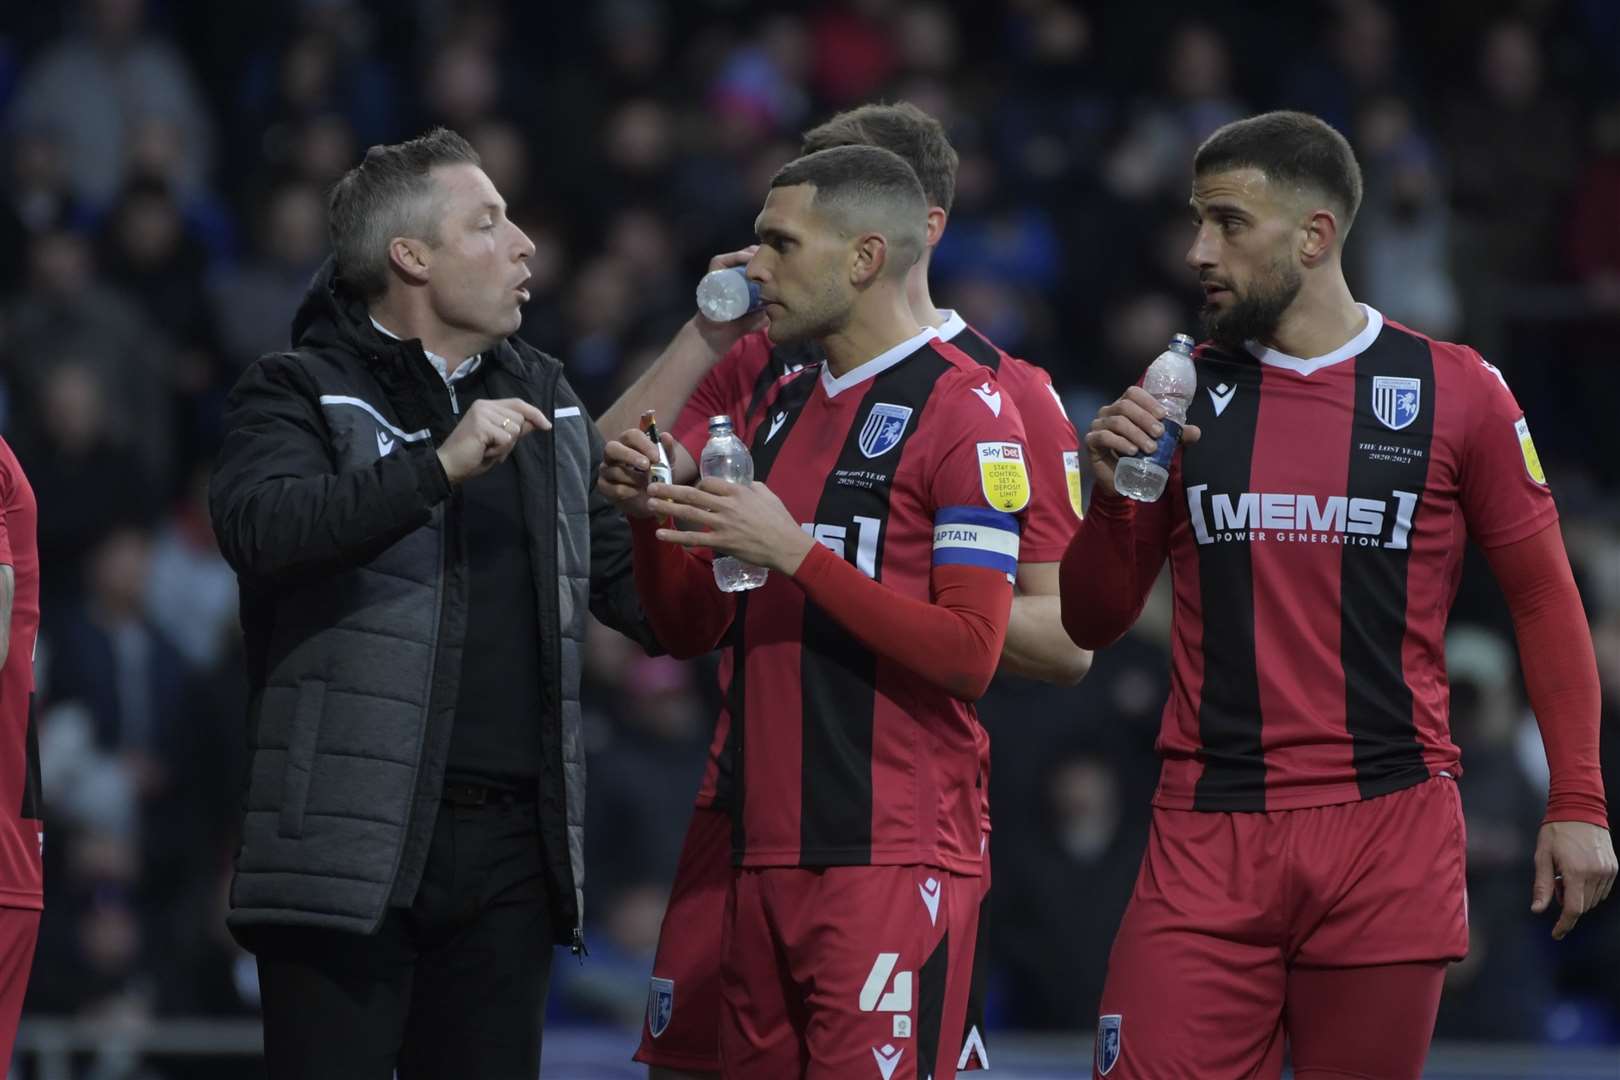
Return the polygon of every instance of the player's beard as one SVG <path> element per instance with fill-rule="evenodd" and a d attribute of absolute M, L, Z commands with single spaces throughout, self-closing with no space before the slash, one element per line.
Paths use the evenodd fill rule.
<path fill-rule="evenodd" d="M 1270 272 L 1254 282 L 1246 293 L 1240 294 L 1234 289 L 1232 303 L 1224 311 L 1205 304 L 1200 313 L 1205 335 L 1225 350 L 1239 349 L 1249 340 L 1266 340 L 1272 337 L 1282 317 L 1297 296 L 1303 284 L 1302 272 L 1285 257 L 1273 264 Z"/>
<path fill-rule="evenodd" d="M 840 330 L 847 324 L 853 310 L 851 299 L 843 294 L 832 281 L 824 281 L 814 294 L 792 308 L 782 308 L 782 314 L 772 319 L 769 334 L 772 342 L 778 344 L 795 344 L 806 340 L 819 341 Z"/>

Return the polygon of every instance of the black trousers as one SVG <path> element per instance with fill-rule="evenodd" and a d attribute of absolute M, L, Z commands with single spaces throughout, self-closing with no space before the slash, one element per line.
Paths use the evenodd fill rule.
<path fill-rule="evenodd" d="M 257 958 L 263 1009 L 266 1063 L 270 1080 L 394 1080 L 445 1080 L 534 1080 L 539 1074 L 543 1016 L 554 940 L 535 803 L 507 801 L 475 806 L 441 805 L 421 888 L 411 908 L 391 909 L 375 936 L 292 927 L 260 927 L 246 935 Z"/>

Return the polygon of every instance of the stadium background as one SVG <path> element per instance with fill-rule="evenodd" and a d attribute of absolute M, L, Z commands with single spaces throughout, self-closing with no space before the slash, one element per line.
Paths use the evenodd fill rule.
<path fill-rule="evenodd" d="M 593 2 L 70 0 L 0 9 L 0 421 L 37 488 L 46 588 L 38 699 L 49 811 L 48 902 L 24 1024 L 23 1045 L 99 1046 L 29 1076 L 251 1077 L 242 1059 L 132 1051 L 153 1033 L 182 1047 L 230 1044 L 255 1016 L 253 969 L 221 927 L 241 772 L 243 687 L 231 576 L 212 547 L 202 495 L 226 389 L 256 354 L 284 346 L 291 312 L 325 249 L 323 190 L 370 146 L 444 123 L 468 135 L 537 248 L 523 335 L 561 358 L 593 409 L 608 404 L 691 313 L 691 290 L 709 255 L 746 243 L 768 176 L 795 152 L 796 132 L 843 106 L 904 96 L 943 118 L 962 158 L 956 206 L 934 264 L 935 294 L 1006 348 L 1048 368 L 1080 427 L 1179 330 L 1194 328 L 1185 202 L 1191 149 L 1219 123 L 1268 107 L 1313 110 L 1351 136 L 1366 172 L 1366 199 L 1348 246 L 1355 295 L 1420 331 L 1473 344 L 1501 367 L 1525 407 L 1558 499 L 1604 673 L 1607 789 L 1620 793 L 1620 434 L 1610 417 L 1620 384 L 1620 5 L 1607 0 L 1229 3 L 870 0 L 817 4 L 697 0 Z M 1000 682 L 981 709 L 995 740 L 992 1028 L 1027 1076 L 1080 1074 L 1109 941 L 1135 872 L 1155 770 L 1151 744 L 1165 687 L 1167 607 L 1159 602 L 1077 689 Z M 1530 859 L 1547 779 L 1500 595 L 1473 557 L 1454 614 L 1450 658 L 1469 838 L 1473 955 L 1450 973 L 1438 1037 L 1548 1047 L 1453 1054 L 1455 1075 L 1536 1075 L 1553 1060 L 1613 1062 L 1620 1041 L 1620 901 L 1591 914 L 1560 948 L 1528 913 Z M 548 1032 L 549 1075 L 635 1075 L 625 1061 L 714 703 L 706 669 L 638 656 L 605 630 L 590 646 L 589 963 L 558 959 Z"/>

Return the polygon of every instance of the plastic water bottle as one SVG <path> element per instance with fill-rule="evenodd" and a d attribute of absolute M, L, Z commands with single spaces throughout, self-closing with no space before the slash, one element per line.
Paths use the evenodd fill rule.
<path fill-rule="evenodd" d="M 720 415 L 709 418 L 709 438 L 700 456 L 700 473 L 703 478 L 713 477 L 742 486 L 753 481 L 753 462 L 747 446 L 735 435 L 730 416 Z M 718 555 L 713 562 L 713 573 L 718 586 L 722 592 L 738 592 L 757 588 L 765 583 L 769 571 L 729 555 Z"/>
<path fill-rule="evenodd" d="M 711 271 L 699 281 L 696 291 L 696 305 L 704 317 L 715 322 L 734 321 L 760 309 L 763 305 L 758 284 L 747 277 L 744 267 L 738 266 Z"/>
<path fill-rule="evenodd" d="M 1168 479 L 1171 460 L 1180 441 L 1188 409 L 1196 390 L 1196 371 L 1192 356 L 1195 343 L 1189 335 L 1176 334 L 1166 349 L 1149 366 L 1143 382 L 1144 390 L 1165 408 L 1167 415 L 1161 420 L 1164 430 L 1153 453 L 1120 457 L 1115 467 L 1114 486 L 1120 494 L 1142 502 L 1156 502 L 1162 495 Z"/>

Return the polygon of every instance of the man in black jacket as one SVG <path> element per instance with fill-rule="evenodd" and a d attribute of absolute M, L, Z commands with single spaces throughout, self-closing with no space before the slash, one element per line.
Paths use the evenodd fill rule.
<path fill-rule="evenodd" d="M 221 550 L 239 574 L 248 674 L 251 769 L 228 923 L 258 958 L 270 1076 L 354 1080 L 535 1077 L 552 944 L 581 948 L 584 764 L 577 697 L 586 609 L 652 647 L 633 589 L 624 520 L 592 491 L 602 441 L 555 360 L 515 338 L 533 244 L 512 222 L 472 148 L 442 128 L 411 142 L 373 149 L 333 190 L 330 211 L 334 257 L 316 278 L 293 323 L 293 351 L 263 356 L 232 390 L 210 495 Z"/>

